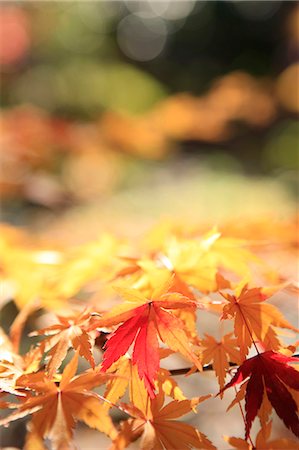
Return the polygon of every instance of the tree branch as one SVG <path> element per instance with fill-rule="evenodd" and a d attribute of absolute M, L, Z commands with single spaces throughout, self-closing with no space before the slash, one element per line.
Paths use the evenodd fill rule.
<path fill-rule="evenodd" d="M 192 368 L 193 367 L 185 367 L 187 368 L 175 369 L 170 369 L 169 371 L 172 376 L 183 375 L 187 374 Z M 203 366 L 203 371 L 210 371 L 214 370 L 212 364 L 208 364 Z M 238 367 L 239 365 L 233 362 L 229 362 L 229 366 L 232 367 Z M 299 354 L 295 354 L 292 356 L 298 358 L 299 356 Z M 199 372 L 199 370 L 197 368 L 193 373 Z"/>

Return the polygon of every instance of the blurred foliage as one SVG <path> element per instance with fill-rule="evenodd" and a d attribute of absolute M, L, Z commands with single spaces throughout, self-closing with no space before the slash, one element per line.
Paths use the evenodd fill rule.
<path fill-rule="evenodd" d="M 147 74 L 125 63 L 99 63 L 87 59 L 73 58 L 68 62 L 61 62 L 56 65 L 41 65 L 31 68 L 25 72 L 13 90 L 11 96 L 12 103 L 31 103 L 51 111 L 61 111 L 70 115 L 93 116 L 100 111 L 106 108 L 134 113 L 139 113 L 148 108 L 165 95 L 162 86 Z M 48 89 L 44 88 L 46 83 Z M 33 84 L 35 88 L 32 90 Z"/>
<path fill-rule="evenodd" d="M 298 139 L 299 125 L 297 121 L 290 120 L 281 124 L 274 129 L 265 148 L 265 159 L 268 164 L 276 169 L 279 168 L 282 170 L 289 169 L 299 169 L 298 148 Z"/>
<path fill-rule="evenodd" d="M 0 8 L 1 34 L 0 54 L 2 87 L 1 136 L 1 166 L 0 193 L 6 208 L 11 200 L 15 206 L 33 204 L 56 210 L 103 198 L 133 183 L 136 166 L 143 173 L 136 185 L 137 190 L 146 172 L 155 173 L 155 165 L 144 164 L 143 160 L 164 161 L 169 170 L 190 155 L 197 158 L 199 164 L 217 171 L 231 170 L 277 177 L 295 192 L 298 166 L 298 129 L 296 121 L 298 113 L 298 57 L 299 41 L 298 30 L 299 8 L 291 2 L 211 2 L 187 0 L 183 2 L 149 1 L 90 2 L 47 2 L 1 3 Z"/>

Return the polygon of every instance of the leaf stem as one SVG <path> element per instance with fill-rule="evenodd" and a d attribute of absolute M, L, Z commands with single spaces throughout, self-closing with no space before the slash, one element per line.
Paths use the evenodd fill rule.
<path fill-rule="evenodd" d="M 185 367 L 187 368 L 175 369 L 171 369 L 169 370 L 170 374 L 174 376 L 179 375 L 184 375 L 188 373 L 192 368 L 193 367 Z M 202 369 L 204 371 L 209 371 L 214 370 L 212 364 L 206 364 L 208 365 L 204 365 Z M 229 362 L 229 365 L 232 367 L 238 366 L 239 365 L 233 362 Z M 199 369 L 196 369 L 193 373 L 200 372 Z"/>
<path fill-rule="evenodd" d="M 193 367 L 184 367 L 186 368 L 174 369 L 170 369 L 169 371 L 172 376 L 186 375 L 192 368 Z M 210 371 L 214 370 L 212 364 L 206 364 L 208 365 L 204 365 L 202 370 L 205 371 Z M 233 362 L 229 362 L 229 366 L 232 367 L 237 367 L 240 365 L 238 364 Z M 292 356 L 296 358 L 299 357 L 299 354 L 295 354 Z M 195 373 L 200 372 L 197 368 L 193 373 Z"/>
<path fill-rule="evenodd" d="M 242 310 L 238 303 L 237 302 L 237 306 L 242 317 L 245 325 L 249 334 L 256 351 L 259 356 L 260 353 L 254 339 L 253 338 L 252 333 L 247 322 Z"/>
<path fill-rule="evenodd" d="M 246 427 L 246 420 L 242 406 L 240 401 L 237 402 L 241 413 L 242 417 L 245 427 Z M 250 436 L 250 433 L 248 437 L 250 443 L 252 447 L 253 449 L 254 447 L 254 445 L 252 440 Z M 237 391 L 236 386 L 234 386 L 235 393 L 237 396 Z"/>

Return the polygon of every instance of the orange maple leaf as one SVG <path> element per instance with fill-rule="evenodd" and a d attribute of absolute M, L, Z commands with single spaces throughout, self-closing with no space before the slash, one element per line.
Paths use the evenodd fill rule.
<path fill-rule="evenodd" d="M 129 397 L 131 402 L 140 409 L 145 409 L 148 402 L 148 393 L 144 383 L 139 376 L 137 366 L 133 364 L 131 359 L 126 356 L 123 356 L 108 369 L 108 372 L 116 374 L 118 376 L 108 381 L 104 397 L 111 402 L 104 403 L 103 407 L 108 409 L 116 403 L 119 399 L 123 397 L 127 389 L 129 389 Z M 165 369 L 160 368 L 155 382 L 155 386 L 169 396 L 177 400 L 182 400 L 186 398 L 174 379 L 171 376 L 170 372 Z"/>
<path fill-rule="evenodd" d="M 50 379 L 60 366 L 65 358 L 68 350 L 71 347 L 79 351 L 80 356 L 84 357 L 91 365 L 94 369 L 95 364 L 92 352 L 92 338 L 91 333 L 87 331 L 91 317 L 89 311 L 84 311 L 76 315 L 66 317 L 58 316 L 59 323 L 55 324 L 43 329 L 30 333 L 30 336 L 44 335 L 48 336 L 40 345 L 43 352 L 49 351 L 50 358 L 47 364 L 47 368 Z"/>
<path fill-rule="evenodd" d="M 187 450 L 193 448 L 212 450 L 216 450 L 210 440 L 191 425 L 174 420 L 190 412 L 200 403 L 210 397 L 210 395 L 196 398 L 183 400 L 179 401 L 175 400 L 164 406 L 164 393 L 159 391 L 159 394 L 148 402 L 146 410 L 141 410 L 132 405 L 125 404 L 121 404 L 121 408 L 133 418 L 123 422 L 110 450 L 121 450 L 127 447 L 133 441 L 142 435 L 140 447 L 147 450 Z"/>
<path fill-rule="evenodd" d="M 222 337 L 221 341 L 216 341 L 215 337 L 205 334 L 205 338 L 201 342 L 203 349 L 201 360 L 202 364 L 207 364 L 212 361 L 213 368 L 215 371 L 218 379 L 219 385 L 221 389 L 224 387 L 226 374 L 229 368 L 229 361 L 239 364 L 241 363 L 239 351 L 236 347 L 237 347 L 237 342 L 235 338 L 232 338 L 232 332 Z"/>
<path fill-rule="evenodd" d="M 0 425 L 6 425 L 12 421 L 32 414 L 31 429 L 33 434 L 41 439 L 48 437 L 53 441 L 54 448 L 58 448 L 62 443 L 71 442 L 73 429 L 77 420 L 83 421 L 90 427 L 95 428 L 105 433 L 112 438 L 115 436 L 115 430 L 111 420 L 104 409 L 102 403 L 103 398 L 94 392 L 90 391 L 93 387 L 98 386 L 106 381 L 114 375 L 100 373 L 99 370 L 92 371 L 88 371 L 77 376 L 75 376 L 78 364 L 78 351 L 75 356 L 65 368 L 62 374 L 60 382 L 58 383 L 49 378 L 45 372 L 41 372 L 21 376 L 16 382 L 16 388 L 28 391 L 28 395 L 25 401 L 18 405 L 12 405 L 12 407 L 18 407 L 18 410 L 0 421 Z"/>
<path fill-rule="evenodd" d="M 275 306 L 268 303 L 264 303 L 267 297 L 262 288 L 254 288 L 248 289 L 246 284 L 238 295 L 232 295 L 228 293 L 220 293 L 228 302 L 223 308 L 222 319 L 229 319 L 234 318 L 234 331 L 242 358 L 245 359 L 252 344 L 254 338 L 263 343 L 270 339 L 272 343 L 276 342 L 279 347 L 279 341 L 274 339 L 277 334 L 273 327 L 287 328 L 296 331 L 296 328 L 289 323 Z M 274 351 L 279 349 L 271 347 Z"/>
<path fill-rule="evenodd" d="M 42 353 L 40 347 L 32 348 L 25 354 L 21 356 L 13 351 L 13 343 L 0 327 L 0 393 L 8 393 L 21 396 L 26 395 L 15 389 L 15 382 L 21 375 L 36 372 L 39 368 L 42 357 Z"/>
<path fill-rule="evenodd" d="M 273 440 L 269 441 L 271 433 L 272 423 L 271 421 L 257 433 L 255 444 L 254 447 L 244 439 L 233 437 L 229 437 L 225 436 L 224 439 L 227 442 L 234 448 L 241 450 L 294 450 L 298 447 L 298 443 L 293 440 L 285 438 L 280 438 Z"/>

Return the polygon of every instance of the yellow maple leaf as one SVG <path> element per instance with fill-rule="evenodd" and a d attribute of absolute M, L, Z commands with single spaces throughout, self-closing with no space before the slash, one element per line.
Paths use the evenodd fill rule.
<path fill-rule="evenodd" d="M 130 401 L 138 408 L 145 413 L 147 409 L 148 401 L 148 393 L 144 384 L 143 380 L 140 379 L 136 365 L 132 364 L 131 358 L 126 356 L 122 357 L 108 369 L 108 373 L 113 373 L 118 376 L 107 381 L 106 390 L 104 396 L 109 402 L 103 403 L 103 408 L 109 410 L 117 401 L 123 397 L 128 387 Z M 171 376 L 170 372 L 160 367 L 155 384 L 158 390 L 162 390 L 166 395 L 177 400 L 182 400 L 186 398 L 181 390 L 175 381 Z"/>

